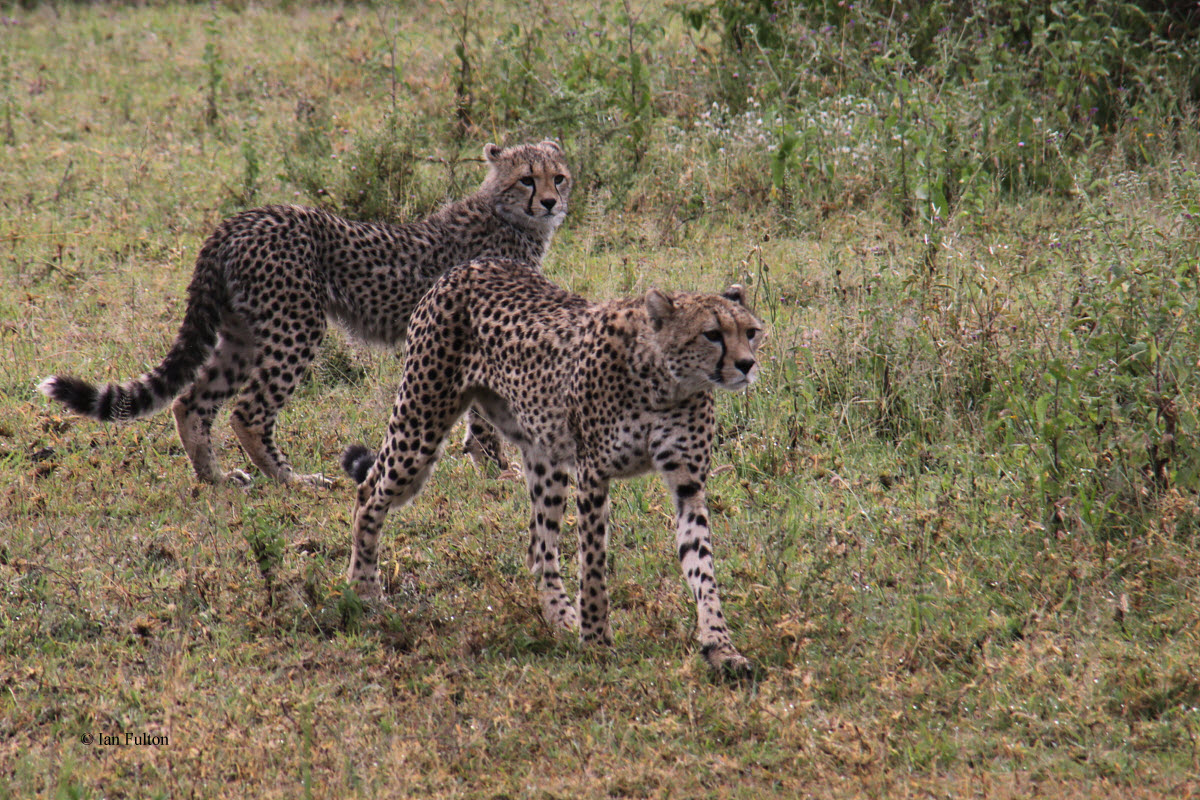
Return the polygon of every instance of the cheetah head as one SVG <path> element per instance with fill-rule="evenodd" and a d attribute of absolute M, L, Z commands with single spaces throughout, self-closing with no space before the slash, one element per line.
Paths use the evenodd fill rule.
<path fill-rule="evenodd" d="M 494 144 L 485 145 L 484 153 L 489 169 L 482 190 L 493 196 L 494 208 L 499 216 L 521 227 L 541 229 L 548 233 L 553 232 L 561 223 L 566 214 L 572 179 L 562 148 L 557 142 L 548 139 L 539 143 L 502 148 Z"/>
<path fill-rule="evenodd" d="M 764 338 L 763 325 L 746 307 L 744 287 L 734 284 L 719 295 L 682 293 L 669 295 L 651 288 L 644 301 L 654 333 L 669 370 L 684 390 L 697 391 L 712 385 L 735 391 L 750 386 L 758 377 L 757 350 Z"/>

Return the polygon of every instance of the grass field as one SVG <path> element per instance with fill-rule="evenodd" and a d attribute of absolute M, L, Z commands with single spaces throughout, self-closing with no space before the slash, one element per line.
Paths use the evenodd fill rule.
<path fill-rule="evenodd" d="M 1200 325 L 1200 196 L 1196 42 L 1119 4 L 1015 4 L 886 4 L 569 2 L 461 3 L 0 4 L 0 798 L 359 797 L 535 798 L 1200 797 Z M 383 555 L 390 595 L 366 610 L 344 590 L 352 490 L 344 476 L 329 491 L 257 483 L 248 490 L 197 484 L 168 414 L 117 427 L 75 418 L 36 394 L 38 380 L 60 371 L 100 380 L 128 379 L 157 363 L 174 338 L 195 253 L 217 221 L 239 209 L 269 202 L 319 203 L 353 216 L 414 218 L 479 182 L 481 146 L 551 137 L 564 143 L 578 177 L 570 212 L 545 265 L 553 280 L 596 299 L 660 288 L 714 290 L 741 280 L 770 327 L 762 379 L 748 395 L 723 395 L 710 489 L 718 574 L 736 645 L 763 668 L 761 680 L 732 686 L 709 675 L 694 643 L 694 614 L 672 550 L 670 499 L 655 478 L 631 480 L 614 489 L 611 578 L 615 647 L 599 651 L 556 639 L 541 620 L 525 562 L 525 487 L 449 455 L 414 506 L 389 516 Z M 380 441 L 401 360 L 334 334 L 280 421 L 280 441 L 300 471 L 334 473 L 344 444 Z M 216 432 L 224 465 L 250 469 L 222 417 Z"/>

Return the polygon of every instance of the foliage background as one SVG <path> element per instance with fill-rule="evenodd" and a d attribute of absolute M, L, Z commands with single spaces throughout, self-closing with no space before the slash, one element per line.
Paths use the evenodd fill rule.
<path fill-rule="evenodd" d="M 1197 13 L 1189 2 L 941 2 L 410 2 L 326 5 L 232 2 L 199 4 L 7 3 L 0 17 L 0 796 L 716 796 L 1186 796 L 1200 791 L 1197 391 L 1200 260 Z M 751 394 L 723 398 L 711 493 L 721 581 L 738 644 L 766 670 L 752 686 L 725 686 L 708 678 L 691 643 L 691 610 L 669 546 L 669 500 L 651 477 L 624 483 L 614 494 L 615 649 L 599 654 L 553 639 L 538 618 L 523 560 L 524 488 L 449 457 L 415 506 L 389 519 L 390 601 L 366 611 L 342 590 L 351 494 L 257 485 L 249 492 L 196 485 L 167 417 L 107 428 L 59 413 L 32 388 L 47 373 L 124 379 L 157 362 L 174 336 L 194 252 L 222 216 L 268 201 L 320 204 L 357 218 L 412 219 L 476 185 L 482 144 L 558 137 L 578 176 L 570 214 L 545 266 L 552 278 L 588 296 L 746 283 L 771 330 L 764 381 Z M 345 443 L 377 440 L 398 374 L 396 358 L 334 335 L 283 419 L 281 438 L 300 468 L 332 470 Z M 167 735 L 166 747 L 84 745 L 82 735 Z M 224 460 L 243 459 L 226 437 Z"/>

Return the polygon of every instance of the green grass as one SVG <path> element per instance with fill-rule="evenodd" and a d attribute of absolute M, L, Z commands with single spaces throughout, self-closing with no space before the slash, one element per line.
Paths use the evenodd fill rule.
<path fill-rule="evenodd" d="M 908 23 L 872 5 L 795 4 L 774 20 L 755 19 L 757 4 L 723 0 L 699 17 L 628 3 L 511 5 L 496 30 L 473 5 L 312 6 L 229 3 L 212 6 L 7 6 L 0 27 L 0 765 L 0 797 L 1030 797 L 1183 797 L 1200 791 L 1200 459 L 1198 455 L 1200 184 L 1190 41 L 1146 35 L 1136 63 L 1124 38 L 1074 52 L 1069 43 L 1099 36 L 1092 15 L 1026 17 L 1034 42 L 1024 54 L 1005 49 L 1011 3 L 995 0 L 967 20 L 943 4 L 908 5 Z M 600 652 L 556 639 L 542 622 L 524 560 L 527 503 L 522 483 L 480 473 L 465 457 L 448 455 L 415 505 L 389 517 L 383 555 L 390 597 L 366 608 L 344 590 L 352 490 L 344 477 L 326 491 L 258 483 L 249 491 L 197 484 L 167 414 L 120 427 L 78 420 L 43 400 L 33 387 L 52 372 L 123 380 L 158 362 L 175 334 L 194 254 L 218 220 L 247 203 L 316 202 L 354 214 L 415 216 L 477 183 L 481 145 L 546 137 L 561 139 L 579 177 L 570 213 L 545 265 L 554 280 L 596 299 L 661 287 L 714 290 L 743 281 L 770 327 L 762 382 L 746 395 L 722 396 L 710 494 L 719 577 L 737 646 L 765 669 L 761 682 L 732 687 L 709 676 L 693 642 L 694 613 L 672 552 L 670 500 L 655 478 L 634 479 L 613 490 L 612 581 L 615 647 Z M 379 441 L 401 362 L 335 335 L 281 419 L 280 440 L 300 470 L 333 472 L 345 443 Z M 216 435 L 226 466 L 248 467 L 222 417 Z M 82 736 L 167 736 L 158 746 L 84 744 Z M 456 42 L 470 61 L 470 101 L 454 97 L 462 66 Z M 1066 90 L 1091 98 L 1096 114 L 1063 111 Z M 731 35 L 746 20 L 758 26 L 761 49 Z M 1099 66 L 1132 88 L 1108 95 Z"/>

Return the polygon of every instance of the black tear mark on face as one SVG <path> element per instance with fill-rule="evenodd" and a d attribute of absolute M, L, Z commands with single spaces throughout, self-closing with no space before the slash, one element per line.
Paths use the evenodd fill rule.
<path fill-rule="evenodd" d="M 723 383 L 723 379 L 724 363 L 727 357 L 727 344 L 721 327 L 720 318 L 714 313 L 714 318 L 716 322 L 717 328 L 704 333 L 705 338 L 721 347 L 721 353 L 715 368 L 713 372 L 710 376 L 710 381 L 719 385 Z"/>

